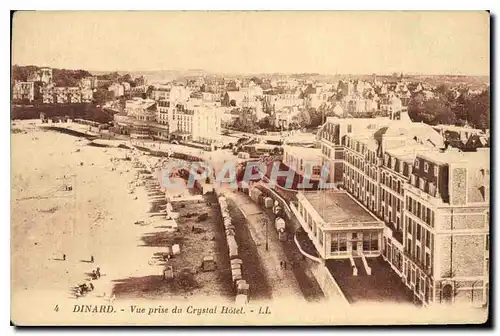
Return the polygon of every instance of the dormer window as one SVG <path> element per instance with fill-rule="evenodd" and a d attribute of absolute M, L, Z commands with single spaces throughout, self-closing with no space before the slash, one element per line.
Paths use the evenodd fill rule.
<path fill-rule="evenodd" d="M 420 178 L 419 179 L 419 186 L 418 184 L 419 189 L 424 190 L 425 190 L 425 183 L 424 179 Z"/>
<path fill-rule="evenodd" d="M 418 170 L 419 166 L 419 161 L 417 158 L 415 161 L 415 168 L 417 168 Z"/>
<path fill-rule="evenodd" d="M 428 173 L 429 169 L 429 164 L 426 162 L 424 162 L 424 172 L 427 173 Z"/>

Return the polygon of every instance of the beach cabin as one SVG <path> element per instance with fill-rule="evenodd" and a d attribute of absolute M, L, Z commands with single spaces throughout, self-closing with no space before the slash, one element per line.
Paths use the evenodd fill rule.
<path fill-rule="evenodd" d="M 237 284 L 237 295 L 238 295 L 242 294 L 248 296 L 249 294 L 249 284 L 244 280 L 238 280 L 236 286 Z"/>
<path fill-rule="evenodd" d="M 164 269 L 163 274 L 163 279 L 166 280 L 172 280 L 174 276 L 173 269 L 173 267 L 172 266 L 168 266 Z"/>
<path fill-rule="evenodd" d="M 205 256 L 202 262 L 202 271 L 206 272 L 211 271 L 215 271 L 216 267 L 216 264 L 213 256 Z"/>
<path fill-rule="evenodd" d="M 181 250 L 180 249 L 180 245 L 178 244 L 174 244 L 172 247 L 172 251 L 173 255 L 179 255 Z"/>
<path fill-rule="evenodd" d="M 237 294 L 235 298 L 235 304 L 240 305 L 248 304 L 248 295 L 242 294 Z"/>

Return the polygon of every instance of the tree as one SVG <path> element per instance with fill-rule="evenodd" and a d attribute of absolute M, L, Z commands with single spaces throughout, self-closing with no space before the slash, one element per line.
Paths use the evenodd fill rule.
<path fill-rule="evenodd" d="M 308 111 L 309 114 L 311 119 L 309 126 L 312 127 L 316 127 L 321 125 L 323 121 L 323 117 L 322 113 L 314 108 L 310 108 Z"/>
<path fill-rule="evenodd" d="M 117 80 L 120 82 L 126 82 L 132 84 L 134 82 L 130 74 L 126 74 L 122 76 Z"/>
<path fill-rule="evenodd" d="M 255 114 L 249 109 L 241 109 L 238 114 L 238 118 L 235 119 L 233 126 L 236 129 L 244 132 L 255 133 L 257 130 L 257 122 Z"/>
<path fill-rule="evenodd" d="M 490 129 L 490 89 L 488 88 L 482 92 L 478 95 L 472 96 L 469 100 L 465 102 L 465 108 L 468 114 L 468 118 L 467 120 L 473 127 L 481 129 Z"/>
<path fill-rule="evenodd" d="M 146 97 L 151 97 L 152 95 L 153 89 L 154 91 L 154 86 L 150 85 L 149 85 L 146 91 Z"/>
<path fill-rule="evenodd" d="M 410 101 L 408 107 L 408 112 L 411 119 L 416 122 L 424 122 L 431 125 L 440 124 L 454 124 L 456 120 L 448 101 L 442 97 L 434 98 L 426 100 L 422 94 L 418 93 Z"/>
<path fill-rule="evenodd" d="M 93 99 L 95 104 L 101 105 L 113 100 L 114 99 L 114 95 L 112 91 L 108 91 L 107 89 L 100 88 L 95 91 L 93 95 Z"/>
<path fill-rule="evenodd" d="M 456 100 L 452 107 L 452 110 L 455 115 L 457 122 L 457 124 L 461 125 L 465 124 L 465 122 L 469 120 L 468 114 L 467 105 L 470 99 L 470 96 L 467 91 L 463 90 L 460 94 Z"/>
<path fill-rule="evenodd" d="M 27 79 L 29 75 L 30 74 L 38 69 L 38 67 L 34 66 L 21 66 L 16 65 L 12 66 L 12 80 L 23 81 L 27 81 Z"/>
<path fill-rule="evenodd" d="M 269 129 L 271 128 L 270 117 L 271 116 L 266 116 L 257 122 L 258 127 L 261 129 Z"/>
<path fill-rule="evenodd" d="M 62 87 L 74 87 L 79 85 L 81 79 L 92 76 L 90 75 L 92 74 L 85 70 L 77 70 L 57 69 L 53 69 L 53 81 L 55 84 L 55 86 Z"/>
<path fill-rule="evenodd" d="M 335 98 L 335 100 L 338 102 L 342 101 L 344 97 L 344 92 L 341 90 L 340 90 L 336 93 Z"/>
<path fill-rule="evenodd" d="M 296 117 L 296 119 L 298 126 L 302 128 L 304 127 L 308 127 L 311 123 L 311 117 L 310 113 L 306 110 L 302 110 Z"/>
<path fill-rule="evenodd" d="M 251 78 L 251 82 L 252 80 L 256 85 L 260 85 L 262 84 L 262 80 L 261 79 L 254 76 L 254 77 Z"/>

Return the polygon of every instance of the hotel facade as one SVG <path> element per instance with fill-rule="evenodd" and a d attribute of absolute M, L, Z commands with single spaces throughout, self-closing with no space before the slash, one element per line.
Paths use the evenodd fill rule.
<path fill-rule="evenodd" d="M 447 146 L 442 136 L 430 126 L 422 123 L 414 123 L 409 120 L 391 120 L 387 118 L 361 119 L 346 119 L 328 118 L 320 131 L 322 162 L 329 170 L 329 181 L 347 193 L 365 209 L 378 218 L 384 224 L 378 227 L 376 222 L 367 222 L 371 227 L 358 233 L 343 229 L 341 233 L 325 242 L 325 237 L 316 236 L 308 223 L 325 221 L 306 214 L 299 220 L 324 259 L 357 257 L 360 253 L 367 257 L 382 256 L 401 280 L 423 305 L 444 304 L 483 306 L 488 302 L 489 288 L 489 177 L 490 155 L 489 148 L 483 148 L 473 152 L 462 152 Z M 313 205 L 302 193 L 298 194 L 298 211 L 302 213 Z M 329 202 L 316 201 L 315 211 Z M 357 220 L 351 225 L 363 228 L 363 221 Z M 342 207 L 341 203 L 333 201 L 332 206 Z M 369 257 L 365 266 L 369 269 Z"/>

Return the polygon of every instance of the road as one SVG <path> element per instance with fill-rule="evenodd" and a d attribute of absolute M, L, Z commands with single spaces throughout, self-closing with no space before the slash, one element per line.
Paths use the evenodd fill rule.
<path fill-rule="evenodd" d="M 274 224 L 269 215 L 265 213 L 246 195 L 237 191 L 232 192 L 228 191 L 225 195 L 237 205 L 247 220 L 251 237 L 255 243 L 264 271 L 267 282 L 270 286 L 272 299 L 290 298 L 304 300 L 303 294 L 295 277 L 289 261 L 281 243 L 277 238 L 277 234 L 274 230 Z M 268 250 L 266 250 L 266 228 L 264 222 L 265 218 L 268 222 Z M 287 262 L 287 269 L 283 269 L 280 265 L 281 260 Z"/>

